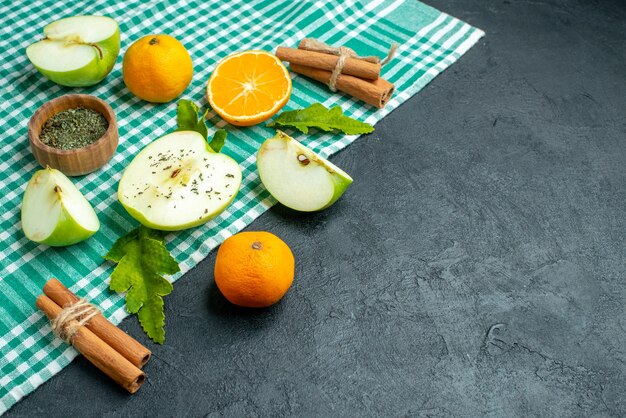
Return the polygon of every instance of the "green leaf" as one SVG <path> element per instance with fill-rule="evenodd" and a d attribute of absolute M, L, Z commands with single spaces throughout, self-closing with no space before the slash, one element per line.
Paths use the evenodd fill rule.
<path fill-rule="evenodd" d="M 126 253 L 125 247 L 128 243 L 137 239 L 139 228 L 132 231 L 125 236 L 121 237 L 117 240 L 109 251 L 104 257 L 107 260 L 111 261 L 115 263 L 119 263 Z"/>
<path fill-rule="evenodd" d="M 199 108 L 195 103 L 189 100 L 179 100 L 177 107 L 177 120 L 178 128 L 177 130 L 181 131 L 188 130 L 195 131 L 197 126 L 198 120 L 198 112 Z"/>
<path fill-rule="evenodd" d="M 165 247 L 163 232 L 141 226 L 117 240 L 105 258 L 118 264 L 111 275 L 110 290 L 118 292 L 126 292 L 126 305 L 129 313 L 137 313 L 141 326 L 149 337 L 155 342 L 163 344 L 165 339 L 165 333 L 164 329 L 165 319 L 162 297 L 170 293 L 173 289 L 171 283 L 164 278 L 161 274 L 173 274 L 180 271 L 178 264 Z"/>
<path fill-rule="evenodd" d="M 209 145 L 215 152 L 220 152 L 221 149 L 225 143 L 227 136 L 227 131 L 224 129 L 218 129 L 215 133 Z"/>
<path fill-rule="evenodd" d="M 208 113 L 208 109 L 202 116 L 198 121 L 197 119 L 196 127 L 195 131 L 199 132 L 203 137 L 203 138 L 207 139 L 208 137 L 208 129 L 206 123 L 206 114 Z"/>
<path fill-rule="evenodd" d="M 283 112 L 273 121 L 267 125 L 271 127 L 292 127 L 307 135 L 309 128 L 317 128 L 326 131 L 338 130 L 346 134 L 362 134 L 374 132 L 374 127 L 367 123 L 362 122 L 344 115 L 342 109 L 338 106 L 328 109 L 318 102 L 306 108 L 297 110 Z"/>
<path fill-rule="evenodd" d="M 192 131 L 199 132 L 206 140 L 208 137 L 208 129 L 206 123 L 206 117 L 208 110 L 199 118 L 198 115 L 199 107 L 193 102 L 185 99 L 178 101 L 177 110 L 177 122 L 178 126 L 177 131 Z M 209 144 L 210 148 L 216 152 L 220 152 L 226 140 L 227 134 L 226 130 L 222 129 L 217 130 Z M 113 253 L 112 257 L 116 258 L 117 250 Z M 110 259 L 112 261 L 116 261 L 116 259 Z M 111 251 L 115 250 L 113 247 Z"/>
<path fill-rule="evenodd" d="M 192 131 L 199 132 L 206 139 L 208 136 L 208 131 L 205 120 L 206 112 L 199 119 L 199 107 L 192 101 L 183 99 L 178 102 L 177 109 L 177 124 L 178 126 L 177 131 Z"/>

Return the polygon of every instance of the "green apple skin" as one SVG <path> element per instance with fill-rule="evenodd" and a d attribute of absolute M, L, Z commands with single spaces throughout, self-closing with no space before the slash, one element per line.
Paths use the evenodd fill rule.
<path fill-rule="evenodd" d="M 120 180 L 118 188 L 118 199 L 129 215 L 146 227 L 158 230 L 167 231 L 176 231 L 188 229 L 203 225 L 220 214 L 235 200 L 241 185 L 241 178 L 242 174 L 238 164 L 233 158 L 221 153 L 217 153 L 210 147 L 205 138 L 200 134 L 196 132 L 186 131 L 176 131 L 157 139 L 142 149 L 135 157 L 127 167 Z M 184 146 L 191 146 L 197 149 L 196 151 L 205 153 L 219 155 L 219 158 L 231 165 L 235 174 L 235 179 L 232 184 L 232 195 L 227 199 L 221 201 L 220 205 L 213 208 L 211 212 L 202 215 L 188 222 L 184 222 L 173 225 L 163 225 L 155 223 L 149 220 L 146 215 L 136 208 L 131 205 L 124 196 L 123 186 L 126 182 L 126 177 L 133 178 L 139 173 L 133 171 L 137 166 L 137 161 L 154 152 L 152 148 L 154 145 L 159 146 L 169 143 L 176 148 L 189 149 Z M 152 170 L 146 168 L 145 176 L 149 176 L 148 174 Z"/>
<path fill-rule="evenodd" d="M 101 49 L 103 58 L 97 53 L 92 61 L 82 68 L 66 72 L 59 72 L 49 71 L 32 64 L 40 73 L 50 80 L 60 85 L 70 87 L 83 87 L 95 85 L 102 81 L 110 72 L 114 65 L 120 50 L 120 34 L 118 29 L 116 33 L 106 40 L 97 44 Z"/>
<path fill-rule="evenodd" d="M 99 225 L 93 230 L 87 229 L 78 223 L 70 214 L 63 201 L 57 193 L 61 206 L 61 210 L 57 224 L 54 230 L 47 238 L 43 239 L 25 234 L 28 239 L 34 242 L 51 246 L 59 247 L 72 245 L 85 240 L 94 235 L 99 229 Z M 23 202 L 28 200 L 30 194 L 34 192 L 37 177 L 43 175 L 46 170 L 51 176 L 64 176 L 60 171 L 50 168 L 46 168 L 35 173 L 28 184 L 23 197 Z M 24 217 L 25 212 L 22 207 L 21 219 L 22 225 L 25 222 Z"/>
<path fill-rule="evenodd" d="M 324 205 L 318 208 L 311 210 L 306 210 L 294 207 L 274 196 L 278 200 L 284 205 L 298 211 L 305 212 L 312 212 L 326 209 L 336 202 L 345 192 L 353 182 L 353 179 L 344 172 L 339 173 L 340 169 L 333 164 L 280 130 L 278 130 L 276 135 L 272 138 L 267 139 L 261 146 L 257 154 L 257 166 L 260 178 L 270 193 L 272 193 L 264 180 L 264 174 L 259 167 L 259 160 L 263 158 L 263 154 L 269 151 L 275 141 L 285 141 L 297 147 L 299 153 L 303 154 L 312 162 L 324 167 L 330 176 L 334 186 L 334 191 L 329 201 Z"/>
<path fill-rule="evenodd" d="M 217 216 L 222 212 L 233 202 L 236 197 L 236 193 L 227 201 L 225 201 L 224 205 L 220 207 L 219 212 L 213 214 L 209 216 L 203 217 L 197 220 L 174 227 L 169 227 L 155 224 L 151 222 L 140 212 L 132 207 L 126 205 L 120 201 L 128 213 L 132 217 L 146 227 L 167 232 L 189 229 L 200 226 L 206 223 Z"/>
<path fill-rule="evenodd" d="M 26 53 L 34 67 L 43 75 L 50 80 L 60 85 L 70 87 L 85 87 L 97 84 L 103 80 L 111 71 L 119 54 L 120 48 L 120 31 L 118 26 L 114 34 L 102 41 L 95 43 L 98 49 L 94 48 L 95 52 L 93 60 L 81 68 L 75 70 L 64 72 L 59 72 L 47 70 L 35 65 L 29 54 L 29 50 L 30 46 L 26 48 Z M 46 28 L 44 28 L 44 33 L 46 32 Z"/>
<path fill-rule="evenodd" d="M 326 209 L 336 202 L 345 192 L 348 188 L 353 182 L 353 178 L 346 178 L 334 172 L 332 174 L 332 179 L 335 186 L 335 191 L 333 196 L 331 200 L 323 207 L 320 210 Z"/>
<path fill-rule="evenodd" d="M 83 241 L 89 238 L 95 234 L 97 230 L 90 231 L 86 229 L 79 224 L 64 210 L 62 217 L 53 232 L 48 238 L 41 241 L 37 241 L 26 236 L 32 241 L 51 246 L 60 247 L 72 245 Z"/>

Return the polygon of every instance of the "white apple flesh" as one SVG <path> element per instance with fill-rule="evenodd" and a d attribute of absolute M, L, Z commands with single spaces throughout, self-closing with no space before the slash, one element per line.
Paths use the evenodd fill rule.
<path fill-rule="evenodd" d="M 120 45 L 120 34 L 118 25 L 113 19 L 102 16 L 76 16 L 58 20 L 48 25 L 44 28 L 45 39 L 30 45 L 26 50 L 27 55 L 32 64 L 46 77 L 52 81 L 61 85 L 73 87 L 88 86 L 96 84 L 106 77 L 111 70 L 119 53 Z"/>
<path fill-rule="evenodd" d="M 324 209 L 333 204 L 345 191 L 354 180 L 341 169 L 279 130 L 276 136 L 265 141 L 260 148 L 257 155 L 257 168 L 262 182 L 272 196 L 284 205 L 295 210 L 309 212 Z"/>
<path fill-rule="evenodd" d="M 129 214 L 145 226 L 155 229 L 170 231 L 180 230 L 194 227 L 205 223 L 226 209 L 234 199 L 240 188 L 242 176 L 240 167 L 236 161 L 226 155 L 214 152 L 201 134 L 191 131 L 177 131 L 154 141 L 139 152 L 124 172 L 119 184 L 118 198 Z"/>
<path fill-rule="evenodd" d="M 63 173 L 54 169 L 48 168 L 36 172 L 28 183 L 23 197 L 21 213 L 21 222 L 23 231 L 26 237 L 35 242 L 52 246 L 65 246 L 74 244 L 88 238 L 98 231 L 100 224 L 95 211 L 86 199 L 71 181 Z"/>

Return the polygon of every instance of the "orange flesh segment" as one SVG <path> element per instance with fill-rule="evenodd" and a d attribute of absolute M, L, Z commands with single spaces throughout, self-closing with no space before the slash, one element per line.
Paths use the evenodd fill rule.
<path fill-rule="evenodd" d="M 209 82 L 208 89 L 211 103 L 215 110 L 226 119 L 263 117 L 260 121 L 267 119 L 262 116 L 269 113 L 268 119 L 288 101 L 291 90 L 291 80 L 285 68 L 279 60 L 271 54 L 259 51 L 251 51 L 228 57 L 217 66 Z"/>

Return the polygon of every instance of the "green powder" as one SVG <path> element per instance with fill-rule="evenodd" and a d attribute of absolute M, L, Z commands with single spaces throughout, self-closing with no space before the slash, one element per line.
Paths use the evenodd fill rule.
<path fill-rule="evenodd" d="M 41 141 L 45 144 L 52 147 L 63 150 L 70 150 L 84 147 L 91 144 L 103 136 L 108 127 L 108 122 L 104 116 L 95 110 L 86 108 L 78 108 L 61 111 L 46 121 L 43 126 L 39 136 Z"/>

